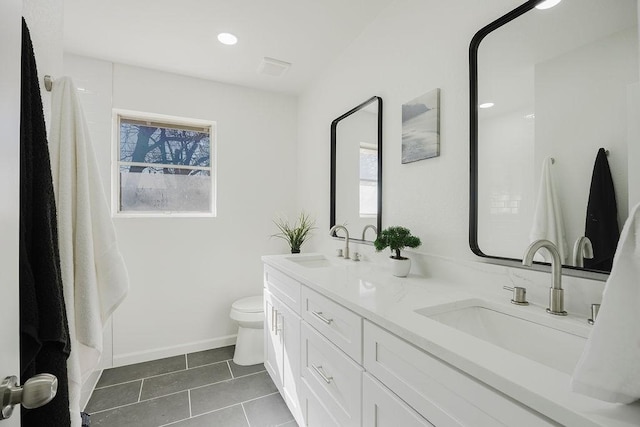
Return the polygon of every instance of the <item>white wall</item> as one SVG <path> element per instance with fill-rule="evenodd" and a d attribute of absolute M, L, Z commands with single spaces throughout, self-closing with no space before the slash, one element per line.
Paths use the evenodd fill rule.
<path fill-rule="evenodd" d="M 374 95 L 382 96 L 384 102 L 383 157 L 383 226 L 405 225 L 423 239 L 423 245 L 418 251 L 474 260 L 468 246 L 469 127 L 468 104 L 469 93 L 468 50 L 470 40 L 477 30 L 517 5 L 517 1 L 495 0 L 479 2 L 471 0 L 451 2 L 428 0 L 398 0 L 388 7 L 334 63 L 301 96 L 299 102 L 299 157 L 298 198 L 300 207 L 317 214 L 319 228 L 328 230 L 329 184 L 329 125 L 335 117 Z M 435 158 L 401 165 L 401 104 L 435 88 L 441 88 L 441 155 Z M 331 250 L 337 245 L 330 238 L 317 243 L 317 249 Z"/>
<path fill-rule="evenodd" d="M 532 301 L 545 305 L 550 281 L 549 274 L 485 264 L 470 251 L 468 242 L 469 158 L 469 83 L 468 49 L 472 37 L 481 28 L 521 3 L 517 1 L 496 0 L 447 2 L 434 0 L 398 0 L 382 12 L 327 70 L 324 74 L 305 90 L 299 101 L 298 206 L 318 215 L 319 230 L 328 230 L 329 182 L 329 125 L 335 117 L 373 95 L 382 96 L 384 103 L 383 157 L 383 226 L 404 225 L 421 238 L 423 243 L 419 249 L 407 251 L 415 263 L 414 272 L 430 276 L 437 275 L 489 284 L 499 290 L 503 284 L 525 286 Z M 441 155 L 437 158 L 401 165 L 401 104 L 437 87 L 441 88 Z M 568 277 L 565 282 L 567 289 L 567 306 L 570 311 L 588 313 L 588 303 L 599 301 L 603 283 Z M 342 244 L 328 237 L 314 241 L 314 249 L 331 253 Z M 360 245 L 353 250 L 365 251 L 365 258 L 383 260 L 388 254 L 375 254 L 371 247 Z"/>
<path fill-rule="evenodd" d="M 44 89 L 44 75 L 58 76 L 62 73 L 63 67 L 63 0 L 24 0 L 22 12 L 30 32 L 35 54 L 43 103 L 43 109 L 47 126 L 50 120 L 51 108 L 51 94 Z"/>
<path fill-rule="evenodd" d="M 111 109 L 115 108 L 215 121 L 217 125 L 217 218 L 114 218 L 121 250 L 129 270 L 131 282 L 130 293 L 113 317 L 113 363 L 119 365 L 235 343 L 237 325 L 228 318 L 231 304 L 236 298 L 262 293 L 262 267 L 260 258 L 263 254 L 285 252 L 287 248 L 282 241 L 268 237 L 276 231 L 271 221 L 278 212 L 294 216 L 296 137 L 296 99 L 291 96 L 250 89 L 71 55 L 65 55 L 65 73 L 73 77 L 77 86 L 85 89 L 82 96 L 105 187 L 110 192 Z"/>

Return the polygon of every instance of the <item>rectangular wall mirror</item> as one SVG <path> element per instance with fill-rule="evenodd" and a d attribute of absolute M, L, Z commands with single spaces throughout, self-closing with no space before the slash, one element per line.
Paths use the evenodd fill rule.
<path fill-rule="evenodd" d="M 334 120 L 331 125 L 331 183 L 330 206 L 330 228 L 337 224 L 343 226 L 348 230 L 350 239 L 371 242 L 376 238 L 381 226 L 382 198 L 382 98 L 374 96 Z M 338 237 L 345 237 L 338 232 Z"/>
<path fill-rule="evenodd" d="M 534 223 L 540 225 L 540 215 L 536 213 L 542 177 L 551 175 L 557 192 L 568 252 L 562 263 L 569 274 L 584 275 L 576 272 L 607 273 L 609 268 L 596 266 L 581 267 L 574 255 L 574 244 L 585 232 L 588 205 L 595 160 L 600 147 L 605 149 L 615 192 L 619 230 L 627 219 L 629 208 L 640 201 L 638 195 L 640 182 L 634 174 L 640 161 L 639 100 L 637 0 L 562 0 L 553 7 L 541 9 L 550 3 L 538 0 L 527 2 L 479 31 L 470 45 L 471 180 L 470 197 L 470 247 L 478 255 L 490 258 L 499 263 L 520 262 L 524 251 L 532 240 Z M 543 173 L 543 163 L 548 163 L 551 173 Z M 612 209 L 610 205 L 597 208 Z M 593 241 L 594 251 L 599 250 Z"/>

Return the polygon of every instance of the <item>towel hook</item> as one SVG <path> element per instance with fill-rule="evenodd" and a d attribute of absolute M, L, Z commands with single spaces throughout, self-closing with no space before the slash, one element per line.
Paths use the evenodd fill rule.
<path fill-rule="evenodd" d="M 53 81 L 51 76 L 49 75 L 45 75 L 44 78 L 44 83 L 45 89 L 49 92 L 51 92 L 52 88 L 52 85 Z"/>

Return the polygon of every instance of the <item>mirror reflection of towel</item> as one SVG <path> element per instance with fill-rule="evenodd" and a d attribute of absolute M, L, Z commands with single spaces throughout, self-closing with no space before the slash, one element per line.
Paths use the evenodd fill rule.
<path fill-rule="evenodd" d="M 554 184 L 551 168 L 552 160 L 549 156 L 543 162 L 537 200 L 534 213 L 533 224 L 530 233 L 530 242 L 542 239 L 551 241 L 558 249 L 563 264 L 566 263 L 569 252 L 568 245 L 566 240 L 564 223 L 557 190 Z M 540 252 L 543 254 L 545 261 L 550 262 L 551 258 L 550 254 L 546 250 Z"/>
<path fill-rule="evenodd" d="M 620 235 L 617 216 L 617 205 L 612 177 L 605 150 L 600 148 L 597 154 L 593 171 L 588 202 L 585 229 L 585 236 L 591 240 L 594 254 L 593 259 L 584 259 L 584 268 L 606 271 L 611 271 L 613 259 Z"/>

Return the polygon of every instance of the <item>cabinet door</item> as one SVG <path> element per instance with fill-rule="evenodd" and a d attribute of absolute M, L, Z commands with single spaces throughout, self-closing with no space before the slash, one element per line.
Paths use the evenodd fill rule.
<path fill-rule="evenodd" d="M 283 342 L 282 335 L 276 332 L 276 321 L 277 311 L 273 301 L 275 299 L 266 289 L 264 293 L 265 309 L 265 320 L 264 324 L 265 344 L 265 367 L 280 392 L 282 392 L 283 352 Z"/>
<path fill-rule="evenodd" d="M 326 409 L 317 396 L 309 387 L 304 378 L 302 378 L 300 382 L 300 399 L 304 420 L 303 422 L 298 422 L 300 426 L 311 427 L 341 427 L 340 423 L 336 421 L 328 410 Z"/>
<path fill-rule="evenodd" d="M 302 418 L 298 394 L 300 375 L 300 317 L 287 306 L 273 296 L 274 307 L 276 308 L 275 323 L 275 333 L 282 343 L 283 348 L 282 359 L 282 394 L 284 399 L 295 418 L 299 423 Z"/>
<path fill-rule="evenodd" d="M 433 427 L 433 425 L 417 413 L 393 393 L 367 373 L 363 374 L 363 426 L 390 427 Z"/>

